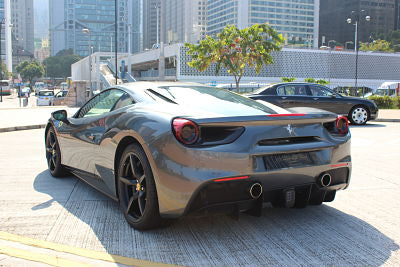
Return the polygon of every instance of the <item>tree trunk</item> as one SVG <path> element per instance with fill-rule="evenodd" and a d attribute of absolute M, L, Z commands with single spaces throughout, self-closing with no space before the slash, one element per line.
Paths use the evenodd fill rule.
<path fill-rule="evenodd" d="M 242 77 L 243 76 L 236 76 L 235 74 L 234 78 L 235 76 L 235 80 L 237 92 L 239 92 L 240 81 Z"/>

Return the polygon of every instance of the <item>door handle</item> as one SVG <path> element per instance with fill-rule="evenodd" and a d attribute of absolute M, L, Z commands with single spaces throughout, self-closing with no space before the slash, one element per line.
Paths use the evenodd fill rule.
<path fill-rule="evenodd" d="M 319 100 L 319 98 L 313 98 L 313 100 Z"/>

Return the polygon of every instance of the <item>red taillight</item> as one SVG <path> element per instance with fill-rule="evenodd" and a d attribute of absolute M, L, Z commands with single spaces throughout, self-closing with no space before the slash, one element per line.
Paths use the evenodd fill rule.
<path fill-rule="evenodd" d="M 343 116 L 338 116 L 336 119 L 335 125 L 338 133 L 341 134 L 345 135 L 346 134 L 349 132 L 349 123 L 347 117 Z"/>
<path fill-rule="evenodd" d="M 173 132 L 177 140 L 186 145 L 190 145 L 196 143 L 199 137 L 199 129 L 197 125 L 193 122 L 189 120 L 180 118 L 177 118 L 172 121 L 172 124 Z"/>
<path fill-rule="evenodd" d="M 240 177 L 235 177 L 223 178 L 215 179 L 214 182 L 222 182 L 227 181 L 240 180 L 247 179 L 250 177 L 248 176 L 238 176 Z"/>

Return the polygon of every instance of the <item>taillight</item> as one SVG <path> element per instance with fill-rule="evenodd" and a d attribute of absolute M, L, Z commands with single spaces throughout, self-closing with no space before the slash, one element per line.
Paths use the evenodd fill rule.
<path fill-rule="evenodd" d="M 191 145 L 197 142 L 197 141 L 199 137 L 199 129 L 197 125 L 193 122 L 189 120 L 180 118 L 177 118 L 172 121 L 172 124 L 173 132 L 177 140 L 183 144 L 187 145 Z"/>
<path fill-rule="evenodd" d="M 330 133 L 338 135 L 346 135 L 349 131 L 349 123 L 347 117 L 343 116 L 338 116 L 335 121 L 330 122 L 328 123 L 324 123 L 324 126 Z"/>
<path fill-rule="evenodd" d="M 349 123 L 347 117 L 343 116 L 338 116 L 336 119 L 335 125 L 338 133 L 341 134 L 345 135 L 346 134 L 349 132 Z"/>

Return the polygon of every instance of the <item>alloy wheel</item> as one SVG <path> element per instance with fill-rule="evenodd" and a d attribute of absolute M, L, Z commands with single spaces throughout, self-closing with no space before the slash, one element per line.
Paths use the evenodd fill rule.
<path fill-rule="evenodd" d="M 46 141 L 46 157 L 49 169 L 51 170 L 49 171 L 54 171 L 56 167 L 57 163 L 58 155 L 57 148 L 57 144 L 55 136 L 53 132 L 50 132 Z"/>
<path fill-rule="evenodd" d="M 367 121 L 368 117 L 368 113 L 365 109 L 361 107 L 358 107 L 354 109 L 351 115 L 353 121 L 357 124 L 363 124 Z"/>
<path fill-rule="evenodd" d="M 120 187 L 123 192 L 120 192 L 122 197 L 123 205 L 125 214 L 130 217 L 136 221 L 140 219 L 143 215 L 145 211 L 146 205 L 146 178 L 143 165 L 139 158 L 134 153 L 130 153 L 125 157 L 122 172 L 122 176 L 119 177 Z"/>

